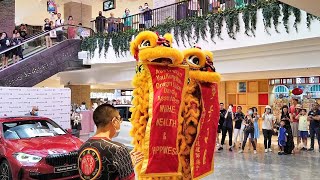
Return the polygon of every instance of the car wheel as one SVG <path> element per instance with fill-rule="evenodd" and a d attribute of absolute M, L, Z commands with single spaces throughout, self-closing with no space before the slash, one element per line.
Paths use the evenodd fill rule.
<path fill-rule="evenodd" d="M 12 180 L 12 175 L 11 170 L 9 164 L 7 160 L 3 160 L 0 165 L 0 179 L 3 180 Z"/>

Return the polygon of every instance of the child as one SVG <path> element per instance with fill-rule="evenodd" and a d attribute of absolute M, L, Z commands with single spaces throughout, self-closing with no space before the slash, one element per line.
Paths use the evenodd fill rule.
<path fill-rule="evenodd" d="M 279 150 L 278 155 L 282 155 L 286 154 L 284 152 L 284 146 L 286 146 L 287 138 L 287 134 L 286 130 L 284 126 L 285 126 L 285 122 L 283 121 L 281 121 L 280 124 L 279 132 L 278 137 L 278 143 L 280 151 Z"/>
<path fill-rule="evenodd" d="M 300 133 L 299 134 L 300 142 L 302 138 L 303 145 L 304 146 L 300 149 L 304 151 L 307 150 L 307 146 L 308 130 L 308 125 L 307 118 L 308 118 L 307 114 L 306 109 L 301 109 L 301 110 L 297 117 L 295 118 L 298 119 L 299 119 L 299 124 L 298 129 Z"/>

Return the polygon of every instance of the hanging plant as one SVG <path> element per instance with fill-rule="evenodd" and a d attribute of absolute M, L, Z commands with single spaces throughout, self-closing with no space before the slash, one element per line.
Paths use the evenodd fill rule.
<path fill-rule="evenodd" d="M 238 11 L 234 10 L 230 10 L 232 11 L 226 12 L 225 17 L 226 22 L 227 32 L 230 38 L 235 39 L 236 39 L 235 36 L 236 33 L 239 32 L 240 28 L 239 22 L 239 18 Z"/>
<path fill-rule="evenodd" d="M 98 39 L 98 43 L 99 57 L 101 57 L 101 53 L 104 45 L 105 39 L 101 36 L 100 36 L 96 39 Z"/>
<path fill-rule="evenodd" d="M 297 33 L 298 31 L 298 25 L 301 21 L 301 10 L 296 8 L 292 7 L 292 9 L 295 19 L 294 25 L 293 25 L 296 31 Z"/>
<path fill-rule="evenodd" d="M 216 34 L 215 30 L 216 22 L 216 14 L 210 14 L 208 18 L 208 24 L 210 36 L 211 40 L 215 43 L 216 43 L 214 40 L 215 34 Z"/>
<path fill-rule="evenodd" d="M 282 17 L 283 24 L 285 28 L 287 33 L 289 33 L 288 21 L 291 14 L 291 6 L 290 6 L 286 4 L 282 4 L 282 8 L 283 18 Z"/>
<path fill-rule="evenodd" d="M 179 26 L 177 22 L 176 25 L 174 27 L 174 38 L 178 46 L 180 45 L 179 43 L 180 39 L 179 34 L 180 29 L 179 31 Z"/>
<path fill-rule="evenodd" d="M 242 14 L 242 18 L 244 22 L 245 28 L 244 26 L 245 30 L 245 34 L 248 36 L 252 36 L 248 34 L 248 31 L 251 30 L 250 27 L 250 12 L 248 8 L 244 10 Z"/>
<path fill-rule="evenodd" d="M 224 39 L 221 37 L 221 36 L 223 24 L 223 18 L 224 20 L 222 13 L 219 13 L 218 15 L 217 13 L 215 27 L 215 31 L 218 37 L 222 40 Z"/>
<path fill-rule="evenodd" d="M 251 10 L 250 13 L 251 31 L 252 34 L 255 38 L 255 34 L 257 22 L 257 10 Z"/>
<path fill-rule="evenodd" d="M 107 53 L 109 49 L 110 45 L 111 36 L 109 35 L 105 35 L 104 38 L 105 36 L 104 47 L 104 51 L 105 49 L 104 54 L 105 59 L 107 57 Z"/>
<path fill-rule="evenodd" d="M 206 41 L 207 41 L 206 39 L 207 23 L 205 17 L 194 17 L 196 18 L 192 18 L 193 25 L 194 29 L 195 36 L 196 38 L 196 42 L 199 42 L 200 38 L 201 38 Z"/>
<path fill-rule="evenodd" d="M 281 15 L 280 10 L 281 10 L 280 6 L 278 2 L 272 2 L 271 5 L 267 6 L 264 6 L 262 10 L 264 21 L 265 29 L 268 34 L 271 35 L 268 29 L 271 28 L 271 21 L 273 21 L 273 24 L 276 32 L 279 33 L 278 28 L 277 29 L 279 22 L 279 18 Z"/>

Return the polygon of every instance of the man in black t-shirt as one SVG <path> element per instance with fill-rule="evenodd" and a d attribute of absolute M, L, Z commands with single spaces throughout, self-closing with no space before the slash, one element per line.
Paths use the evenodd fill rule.
<path fill-rule="evenodd" d="M 314 104 L 313 105 L 312 109 L 308 114 L 308 120 L 310 121 L 310 125 L 309 129 L 310 131 L 311 143 L 309 151 L 314 151 L 314 144 L 315 134 L 317 137 L 319 148 L 319 153 L 320 151 L 320 110 L 318 108 L 319 105 L 316 103 Z"/>
<path fill-rule="evenodd" d="M 93 114 L 93 119 L 97 127 L 97 131 L 95 135 L 91 138 L 85 142 L 79 150 L 78 164 L 78 168 L 81 179 L 90 180 L 88 179 L 103 180 L 133 180 L 135 177 L 133 166 L 134 163 L 135 165 L 140 159 L 136 157 L 140 155 L 134 156 L 130 155 L 130 154 L 126 147 L 120 143 L 115 142 L 111 141 L 111 137 L 116 137 L 120 131 L 120 126 L 122 119 L 117 110 L 112 105 L 106 104 L 102 104 L 96 108 Z M 132 161 L 131 158 L 135 160 L 135 162 Z"/>
<path fill-rule="evenodd" d="M 219 143 L 219 134 L 220 134 L 222 130 L 222 126 L 224 122 L 225 118 L 226 117 L 224 117 L 227 111 L 226 110 L 224 107 L 224 103 L 220 103 L 220 116 L 218 125 L 217 140 L 216 139 L 217 143 Z M 220 146 L 221 145 L 217 144 L 218 149 Z"/>

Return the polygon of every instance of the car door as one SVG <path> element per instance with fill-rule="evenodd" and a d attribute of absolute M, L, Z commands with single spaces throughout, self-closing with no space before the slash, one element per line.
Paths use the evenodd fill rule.
<path fill-rule="evenodd" d="M 128 147 L 132 147 L 131 142 L 132 141 L 132 137 L 130 136 L 130 132 L 132 125 L 130 121 L 129 120 L 129 114 L 131 117 L 131 112 L 129 112 L 129 107 L 117 107 L 117 108 L 119 111 L 120 115 L 123 119 L 123 123 L 122 121 L 120 128 L 120 132 L 118 136 L 118 137 L 113 138 L 113 141 L 116 141 L 121 143 Z"/>

